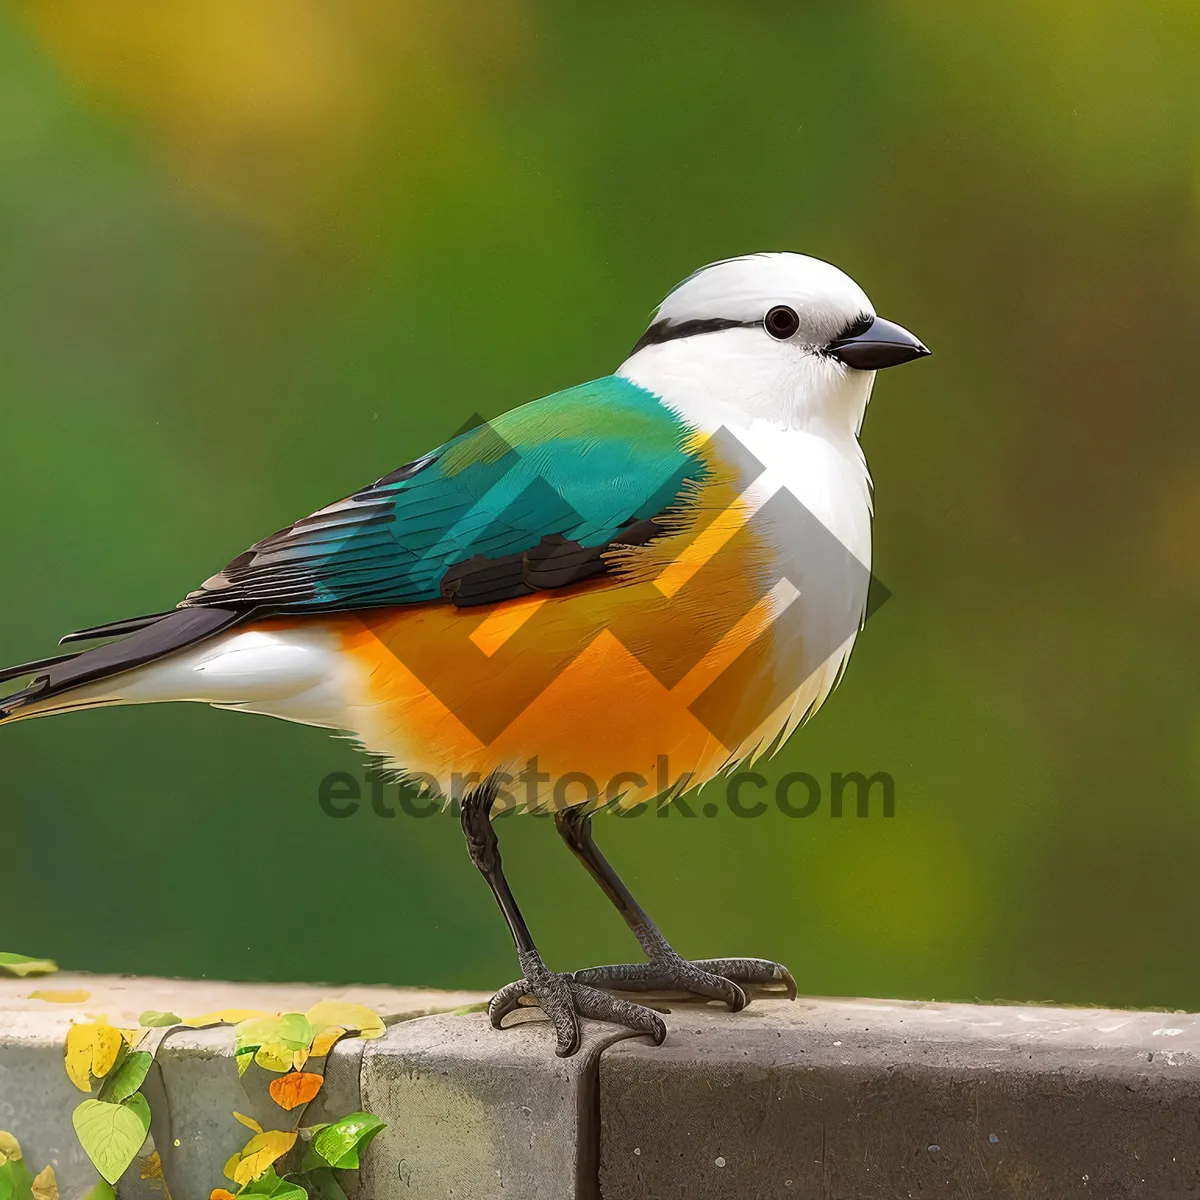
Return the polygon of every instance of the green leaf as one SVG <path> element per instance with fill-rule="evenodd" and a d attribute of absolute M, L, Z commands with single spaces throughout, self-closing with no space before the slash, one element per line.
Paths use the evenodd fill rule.
<path fill-rule="evenodd" d="M 0 1168 L 0 1200 L 27 1200 L 31 1195 L 31 1187 L 33 1176 L 22 1159 L 9 1159 Z"/>
<path fill-rule="evenodd" d="M 356 1112 L 330 1124 L 314 1136 L 311 1149 L 328 1165 L 342 1169 L 357 1169 L 359 1165 L 359 1154 L 386 1125 L 372 1113 Z"/>
<path fill-rule="evenodd" d="M 139 1026 L 149 1028 L 160 1028 L 182 1023 L 182 1018 L 171 1012 L 161 1012 L 153 1010 L 148 1010 L 139 1016 Z"/>
<path fill-rule="evenodd" d="M 272 1200 L 309 1200 L 307 1192 L 299 1186 L 287 1180 L 281 1179 L 271 1167 L 264 1174 L 238 1192 L 238 1198 L 245 1197 L 268 1197 Z"/>
<path fill-rule="evenodd" d="M 286 1013 L 279 1016 L 253 1017 L 239 1023 L 235 1028 L 235 1053 L 239 1055 L 248 1051 L 255 1051 L 264 1045 L 283 1044 L 293 1050 L 308 1049 L 313 1039 L 315 1031 L 305 1015 L 297 1013 Z"/>
<path fill-rule="evenodd" d="M 122 1102 L 123 1106 L 136 1112 L 142 1122 L 144 1130 L 148 1133 L 151 1121 L 151 1115 L 149 1105 L 144 1095 L 140 1092 L 136 1092 Z"/>
<path fill-rule="evenodd" d="M 119 1103 L 132 1096 L 141 1086 L 153 1062 L 153 1056 L 147 1052 L 132 1052 L 125 1057 L 107 1077 L 98 1097 L 102 1102 Z"/>
<path fill-rule="evenodd" d="M 130 1056 L 130 1047 L 122 1037 L 119 1042 L 115 1057 L 108 1069 L 100 1078 L 106 1082 L 119 1071 Z M 101 1097 L 105 1099 L 110 1099 L 110 1097 Z"/>
<path fill-rule="evenodd" d="M 99 1182 L 87 1193 L 83 1200 L 117 1200 L 116 1194 L 110 1185 L 106 1182 Z"/>
<path fill-rule="evenodd" d="M 110 1184 L 115 1184 L 134 1159 L 145 1141 L 150 1124 L 149 1106 L 139 1092 L 120 1104 L 90 1099 L 83 1101 L 74 1111 L 72 1120 L 80 1144 L 102 1177 Z"/>
<path fill-rule="evenodd" d="M 10 975 L 21 978 L 51 974 L 58 970 L 58 966 L 54 961 L 46 959 L 40 959 L 8 952 L 0 952 L 0 975 Z"/>
<path fill-rule="evenodd" d="M 314 1144 L 316 1138 L 321 1132 L 329 1127 L 328 1123 L 322 1123 L 314 1126 L 302 1128 L 299 1132 L 305 1144 L 305 1150 L 300 1167 L 301 1173 L 306 1173 L 329 1165 L 316 1151 Z"/>
<path fill-rule="evenodd" d="M 331 1168 L 326 1167 L 313 1170 L 309 1178 L 311 1185 L 316 1187 L 319 1197 L 323 1200 L 348 1200 L 346 1194 L 335 1179 Z"/>
<path fill-rule="evenodd" d="M 279 1041 L 291 1046 L 293 1050 L 307 1049 L 313 1040 L 314 1034 L 313 1027 L 305 1015 L 300 1013 L 285 1013 L 279 1019 L 278 1036 L 271 1041 Z"/>
<path fill-rule="evenodd" d="M 278 1185 L 272 1192 L 262 1194 L 268 1195 L 274 1200 L 309 1200 L 308 1193 L 300 1186 L 285 1180 L 280 1180 Z"/>

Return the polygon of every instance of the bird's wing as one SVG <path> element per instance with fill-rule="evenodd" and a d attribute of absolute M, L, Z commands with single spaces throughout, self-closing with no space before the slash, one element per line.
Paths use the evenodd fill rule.
<path fill-rule="evenodd" d="M 663 530 L 653 519 L 677 507 L 692 481 L 699 482 L 707 472 L 704 459 L 686 444 L 690 430 L 650 393 L 619 377 L 607 377 L 530 403 L 461 435 L 436 450 L 254 545 L 186 598 L 183 607 L 251 608 L 276 614 L 322 612 L 443 600 L 462 606 L 492 603 L 590 578 L 608 570 L 607 548 L 649 541 Z"/>
<path fill-rule="evenodd" d="M 0 670 L 0 681 L 36 676 L 26 688 L 0 699 L 0 722 L 20 715 L 76 688 L 146 664 L 258 617 L 340 611 L 442 600 L 461 606 L 488 604 L 592 578 L 610 570 L 611 549 L 648 542 L 678 523 L 673 518 L 709 473 L 707 459 L 692 443 L 693 431 L 643 389 L 618 377 L 608 377 L 533 402 L 451 440 L 435 451 L 256 544 L 169 611 L 83 630 L 63 641 L 118 638 L 97 647 Z"/>

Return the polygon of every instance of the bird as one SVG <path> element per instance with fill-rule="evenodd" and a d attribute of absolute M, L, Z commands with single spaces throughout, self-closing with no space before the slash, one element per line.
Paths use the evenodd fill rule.
<path fill-rule="evenodd" d="M 556 1054 L 570 1056 L 581 1046 L 581 1018 L 612 1022 L 661 1043 L 667 1032 L 659 1013 L 628 996 L 665 990 L 740 1010 L 756 987 L 796 995 L 794 978 L 784 965 L 760 958 L 683 959 L 599 851 L 591 821 L 602 809 L 666 802 L 775 750 L 821 705 L 839 680 L 866 615 L 871 563 L 872 485 L 859 436 L 878 370 L 925 358 L 929 349 L 905 328 L 878 316 L 863 289 L 833 264 L 795 252 L 762 252 L 710 262 L 670 290 L 623 362 L 610 374 L 471 424 L 446 443 L 249 547 L 169 610 L 70 632 L 64 653 L 0 671 L 0 682 L 29 681 L 0 700 L 0 725 L 100 706 L 190 701 L 317 726 L 349 736 L 402 780 L 457 803 L 467 847 L 509 926 L 521 972 L 488 1005 L 496 1029 L 521 1005 L 539 1006 L 554 1028 Z M 513 809 L 552 813 L 560 837 L 618 910 L 642 948 L 646 961 L 557 973 L 545 964 L 504 872 L 493 817 Z"/>

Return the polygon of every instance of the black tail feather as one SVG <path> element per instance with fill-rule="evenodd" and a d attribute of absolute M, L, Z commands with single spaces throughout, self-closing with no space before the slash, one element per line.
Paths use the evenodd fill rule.
<path fill-rule="evenodd" d="M 121 636 L 136 632 L 161 620 L 175 610 L 167 611 L 140 617 L 125 619 L 68 633 L 59 639 L 59 645 L 65 645 L 74 642 Z"/>
<path fill-rule="evenodd" d="M 236 610 L 211 607 L 190 607 L 172 610 L 148 624 L 141 625 L 127 637 L 84 651 L 0 672 L 0 681 L 35 673 L 40 677 L 21 691 L 0 699 L 0 720 L 13 715 L 26 704 L 47 699 L 80 686 L 139 667 L 188 646 L 207 639 L 252 617 L 254 610 Z"/>
<path fill-rule="evenodd" d="M 68 653 L 68 654 L 50 657 L 7 668 L 0 669 L 0 683 L 32 675 L 63 664 L 77 657 L 79 652 Z"/>

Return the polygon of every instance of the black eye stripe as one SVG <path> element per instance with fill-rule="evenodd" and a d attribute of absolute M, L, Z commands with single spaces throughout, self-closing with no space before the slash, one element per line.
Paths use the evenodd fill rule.
<path fill-rule="evenodd" d="M 662 344 L 669 341 L 727 329 L 763 327 L 776 338 L 783 339 L 794 335 L 799 326 L 799 321 L 793 310 L 783 305 L 773 307 L 763 320 L 746 321 L 726 318 L 693 319 L 680 322 L 672 322 L 666 319 L 659 320 L 651 325 L 632 348 L 630 355 L 634 354 L 647 346 Z M 867 313 L 862 313 L 847 324 L 831 343 L 858 336 L 871 327 L 874 317 Z M 767 321 L 777 312 L 791 313 L 797 325 L 788 333 L 782 325 L 774 332 Z"/>
<path fill-rule="evenodd" d="M 745 321 L 721 318 L 697 319 L 674 323 L 664 319 L 656 322 L 649 327 L 632 349 L 631 355 L 647 346 L 660 344 L 673 340 L 705 333 L 722 331 L 733 328 L 754 327 L 760 325 L 760 321 Z"/>

